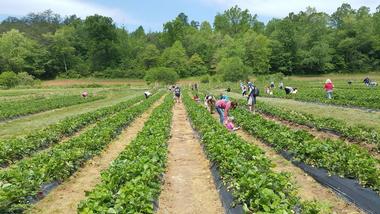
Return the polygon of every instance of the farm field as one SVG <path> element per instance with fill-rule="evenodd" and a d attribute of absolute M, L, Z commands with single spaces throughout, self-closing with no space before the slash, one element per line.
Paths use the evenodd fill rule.
<path fill-rule="evenodd" d="M 378 1 L 319 1 L 243 0 L 161 1 L 16 0 L 2 2 L 0 9 L 0 214 L 256 214 L 380 214 L 380 6 Z"/>
<path fill-rule="evenodd" d="M 52 109 L 47 109 L 1 122 L 0 153 L 1 172 L 0 211 L 6 213 L 121 213 L 125 211 L 145 213 L 180 213 L 184 210 L 194 213 L 223 213 L 230 209 L 236 212 L 290 213 L 296 210 L 300 213 L 368 213 L 379 210 L 380 177 L 379 112 L 355 108 L 300 101 L 290 99 L 258 97 L 257 114 L 250 113 L 246 108 L 246 98 L 235 92 L 228 93 L 217 87 L 202 83 L 198 92 L 187 89 L 188 81 L 182 85 L 182 103 L 175 103 L 171 94 L 164 88 L 139 84 L 132 88 L 116 85 L 92 88 L 80 88 L 76 85 L 50 86 L 43 89 L 20 89 L 0 92 L 0 99 L 7 99 L 6 104 L 25 102 L 42 101 L 64 96 L 75 96 L 82 100 L 80 93 L 85 90 L 103 98 Z M 197 94 L 203 99 L 206 91 L 216 94 L 224 93 L 239 103 L 239 107 L 230 113 L 241 130 L 231 133 L 218 122 L 217 114 L 210 114 L 202 104 L 194 101 L 191 96 Z M 154 93 L 146 100 L 143 95 L 144 89 Z M 314 170 L 320 173 L 326 172 L 324 179 L 317 178 Z M 347 192 L 347 187 L 335 192 L 344 182 L 352 192 Z M 370 201 L 371 205 L 360 202 L 360 196 Z M 337 182 L 329 187 L 329 181 Z M 349 200 L 340 194 L 348 194 Z M 27 97 L 28 92 L 34 96 Z M 20 97 L 13 100 L 9 97 Z"/>

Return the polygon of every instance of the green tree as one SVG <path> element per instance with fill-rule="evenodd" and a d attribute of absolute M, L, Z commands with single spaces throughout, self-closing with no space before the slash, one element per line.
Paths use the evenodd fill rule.
<path fill-rule="evenodd" d="M 116 66 L 120 61 L 120 54 L 117 48 L 116 44 L 118 43 L 117 36 L 116 26 L 113 22 L 112 18 L 98 15 L 94 15 L 86 18 L 84 22 L 83 31 L 85 37 L 84 40 L 87 44 L 88 54 L 88 59 L 90 63 L 92 70 L 97 71 L 101 71 L 109 67 Z"/>
<path fill-rule="evenodd" d="M 145 69 L 149 69 L 158 65 L 158 61 L 160 56 L 160 52 L 154 44 L 148 44 L 144 49 L 142 52 L 142 54 L 140 56 Z"/>
<path fill-rule="evenodd" d="M 229 58 L 223 58 L 219 63 L 217 67 L 217 73 L 222 75 L 223 80 L 225 81 L 236 82 L 240 80 L 243 80 L 248 79 L 248 74 L 247 69 L 242 60 L 238 57 L 233 57 Z"/>
<path fill-rule="evenodd" d="M 244 63 L 251 68 L 253 73 L 266 73 L 269 71 L 270 65 L 270 60 L 271 52 L 270 43 L 269 39 L 265 36 L 261 34 L 257 34 L 257 33 L 253 31 L 249 31 L 244 35 L 243 40 L 243 41 L 245 48 L 245 52 Z"/>
<path fill-rule="evenodd" d="M 32 74 L 40 75 L 44 73 L 43 64 L 40 60 L 44 59 L 45 50 L 37 44 L 37 42 L 24 36 L 24 34 L 14 29 L 2 34 L 0 38 L 0 70 L 10 70 L 16 72 L 26 71 Z"/>
<path fill-rule="evenodd" d="M 187 56 L 185 50 L 180 41 L 178 41 L 174 43 L 172 47 L 165 49 L 160 58 L 161 65 L 165 67 L 172 68 L 175 70 L 180 77 L 186 77 L 189 75 L 187 71 Z"/>
<path fill-rule="evenodd" d="M 56 70 L 58 73 L 64 71 L 67 73 L 69 69 L 73 67 L 77 61 L 75 54 L 76 54 L 76 50 L 73 44 L 75 29 L 71 26 L 66 26 L 59 29 L 53 34 L 49 33 L 44 35 L 49 42 L 48 47 L 50 59 L 49 64 L 50 68 Z"/>
<path fill-rule="evenodd" d="M 207 67 L 205 66 L 203 61 L 201 57 L 196 53 L 189 59 L 188 65 L 188 69 L 190 76 L 196 76 L 203 75 L 207 73 Z"/>
<path fill-rule="evenodd" d="M 237 6 L 235 6 L 227 10 L 222 14 L 220 14 L 216 15 L 214 23 L 215 30 L 218 31 L 222 32 L 224 34 L 228 34 L 232 36 L 233 36 L 247 32 L 250 29 L 255 29 L 260 31 L 264 30 L 263 23 L 259 23 L 257 20 L 257 15 L 252 16 L 248 10 L 243 10 Z"/>

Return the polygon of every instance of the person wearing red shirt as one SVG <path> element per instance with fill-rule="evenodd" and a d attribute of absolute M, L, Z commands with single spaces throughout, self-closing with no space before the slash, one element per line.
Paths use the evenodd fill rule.
<path fill-rule="evenodd" d="M 332 99 L 333 95 L 333 92 L 334 86 L 331 80 L 329 79 L 327 79 L 325 83 L 324 88 L 327 94 L 327 98 L 330 99 Z"/>

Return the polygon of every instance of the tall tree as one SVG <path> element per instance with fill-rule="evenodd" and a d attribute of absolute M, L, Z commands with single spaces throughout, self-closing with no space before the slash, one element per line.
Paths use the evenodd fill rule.
<path fill-rule="evenodd" d="M 176 41 L 173 45 L 173 46 L 166 49 L 165 49 L 160 58 L 160 61 L 162 66 L 175 69 L 175 70 L 180 77 L 187 77 L 189 74 L 187 68 L 187 58 L 185 50 L 181 42 L 180 41 Z"/>

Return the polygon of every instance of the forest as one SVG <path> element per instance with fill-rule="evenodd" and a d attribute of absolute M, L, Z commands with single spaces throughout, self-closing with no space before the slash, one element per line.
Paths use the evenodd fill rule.
<path fill-rule="evenodd" d="M 236 6 L 216 15 L 213 22 L 191 20 L 183 13 L 163 24 L 163 32 L 146 32 L 142 26 L 132 32 L 122 26 L 117 25 L 111 18 L 96 14 L 83 19 L 75 15 L 62 17 L 50 10 L 39 13 L 31 13 L 23 17 L 9 17 L 3 20 L 0 25 L 0 73 L 31 75 L 36 78 L 41 79 L 94 77 L 103 78 L 154 78 L 162 74 L 176 78 L 218 74 L 231 81 L 242 79 L 250 75 L 268 74 L 281 72 L 286 75 L 301 74 L 317 74 L 333 72 L 362 72 L 378 70 L 380 66 L 380 5 L 373 14 L 368 7 L 353 8 L 348 4 L 342 4 L 333 14 L 327 14 L 310 7 L 298 13 L 290 13 L 286 18 L 270 20 L 267 24 L 260 22 L 255 15 Z"/>

